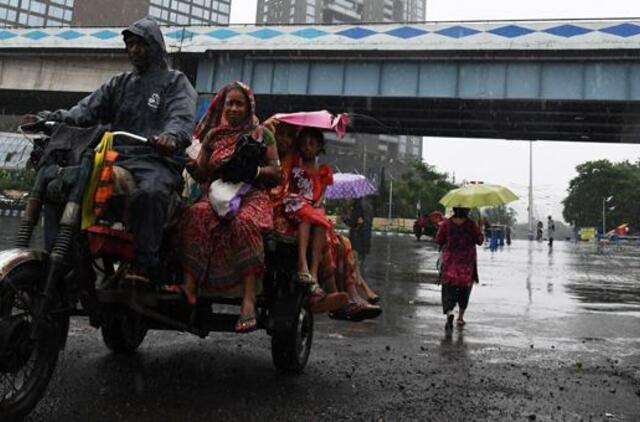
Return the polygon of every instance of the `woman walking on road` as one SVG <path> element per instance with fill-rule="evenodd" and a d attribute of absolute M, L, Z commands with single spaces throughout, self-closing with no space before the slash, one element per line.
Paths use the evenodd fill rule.
<path fill-rule="evenodd" d="M 436 236 L 436 241 L 442 248 L 440 275 L 440 281 L 442 285 L 442 298 L 443 312 L 447 317 L 445 329 L 452 330 L 454 317 L 453 310 L 457 303 L 459 308 L 457 324 L 462 327 L 465 323 L 464 315 L 469 299 L 473 284 L 478 282 L 476 245 L 482 245 L 484 239 L 480 229 L 477 224 L 468 218 L 469 208 L 456 207 L 452 217 L 443 221 Z"/>

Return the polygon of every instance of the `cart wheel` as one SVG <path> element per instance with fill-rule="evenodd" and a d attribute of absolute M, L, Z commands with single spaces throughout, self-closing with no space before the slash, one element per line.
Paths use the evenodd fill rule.
<path fill-rule="evenodd" d="M 101 331 L 104 343 L 112 352 L 120 354 L 129 355 L 134 354 L 143 341 L 146 335 L 148 330 L 140 316 L 130 313 L 125 313 L 123 317 L 113 319 L 101 327 Z"/>
<path fill-rule="evenodd" d="M 293 325 L 289 330 L 276 332 L 272 335 L 272 357 L 274 365 L 280 372 L 292 374 L 297 374 L 303 371 L 308 361 L 313 337 L 313 316 L 306 306 L 301 306 L 297 317 Z"/>

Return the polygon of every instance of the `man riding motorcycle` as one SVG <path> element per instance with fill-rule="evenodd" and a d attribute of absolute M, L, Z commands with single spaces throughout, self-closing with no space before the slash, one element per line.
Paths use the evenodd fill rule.
<path fill-rule="evenodd" d="M 85 127 L 99 124 L 110 125 L 112 131 L 127 131 L 152 139 L 152 145 L 144 145 L 128 140 L 115 139 L 114 146 L 118 154 L 116 165 L 125 169 L 134 177 L 136 187 L 130 200 L 131 228 L 134 235 L 134 265 L 131 271 L 131 277 L 146 281 L 157 276 L 163 227 L 167 220 L 171 195 L 180 184 L 181 174 L 185 161 L 185 149 L 189 146 L 194 125 L 197 94 L 185 75 L 181 72 L 168 69 L 166 47 L 158 24 L 152 18 L 143 18 L 122 31 L 128 57 L 136 70 L 117 75 L 70 109 L 24 116 L 23 124 L 44 120 L 60 122 L 75 126 Z M 45 205 L 45 244 L 50 249 L 56 232 L 61 210 Z"/>

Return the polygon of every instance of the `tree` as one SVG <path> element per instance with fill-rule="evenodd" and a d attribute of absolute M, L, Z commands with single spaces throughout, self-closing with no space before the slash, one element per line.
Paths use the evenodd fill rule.
<path fill-rule="evenodd" d="M 601 227 L 602 223 L 603 200 L 606 208 L 607 230 L 622 223 L 627 223 L 636 228 L 640 222 L 640 163 L 631 163 L 627 161 L 619 163 L 613 163 L 607 160 L 598 160 L 583 163 L 575 167 L 578 175 L 569 182 L 568 195 L 563 201 L 563 216 L 565 220 L 571 222 L 580 227 L 588 226 Z"/>
<path fill-rule="evenodd" d="M 517 212 L 513 208 L 502 205 L 498 206 L 484 209 L 482 213 L 484 218 L 485 216 L 491 224 L 495 224 L 504 225 L 512 227 L 516 224 L 516 220 Z"/>
<path fill-rule="evenodd" d="M 437 210 L 443 210 L 443 207 L 437 201 L 449 191 L 457 186 L 447 180 L 447 174 L 438 172 L 435 167 L 417 160 L 406 163 L 407 170 L 397 179 L 393 181 L 393 217 L 415 218 L 417 214 L 417 204 L 420 204 L 421 213 L 428 213 Z M 385 183 L 387 193 L 391 182 L 388 179 Z M 386 203 L 388 208 L 388 198 L 382 198 L 386 199 Z"/>
<path fill-rule="evenodd" d="M 17 170 L 0 169 L 0 190 L 19 190 L 28 191 L 32 188 L 35 178 L 35 171 L 31 168 L 25 168 L 27 169 Z"/>

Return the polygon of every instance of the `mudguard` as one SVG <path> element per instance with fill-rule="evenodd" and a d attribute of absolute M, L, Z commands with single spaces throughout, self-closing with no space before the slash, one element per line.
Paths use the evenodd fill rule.
<path fill-rule="evenodd" d="M 17 248 L 0 251 L 0 282 L 14 269 L 23 264 L 31 262 L 37 262 L 44 263 L 47 259 L 49 255 L 45 252 L 40 250 Z"/>

